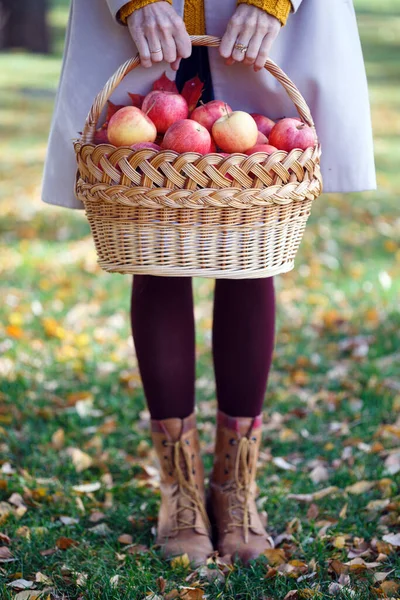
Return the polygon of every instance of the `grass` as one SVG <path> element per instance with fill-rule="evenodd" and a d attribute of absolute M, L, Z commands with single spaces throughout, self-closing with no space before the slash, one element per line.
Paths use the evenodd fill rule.
<path fill-rule="evenodd" d="M 281 565 L 271 566 L 278 556 L 263 557 L 249 568 L 237 567 L 220 574 L 218 581 L 205 581 L 185 568 L 164 563 L 152 543 L 159 494 L 151 479 L 145 479 L 145 467 L 155 460 L 148 442 L 148 418 L 128 328 L 129 278 L 99 271 L 88 227 L 82 213 L 45 206 L 40 202 L 40 182 L 53 101 L 60 67 L 61 37 L 67 16 L 67 2 L 56 2 L 51 15 L 55 36 L 55 55 L 46 57 L 13 53 L 0 55 L 0 148 L 2 185 L 0 189 L 1 273 L 0 340 L 0 543 L 8 547 L 14 560 L 0 563 L 0 597 L 8 600 L 17 594 L 8 584 L 21 577 L 33 582 L 38 572 L 50 579 L 35 586 L 51 599 L 139 600 L 158 590 L 157 577 L 165 578 L 167 594 L 185 584 L 200 587 L 181 597 L 219 599 L 283 599 L 292 590 L 292 598 L 331 598 L 334 582 L 346 583 L 337 597 L 359 599 L 395 596 L 400 567 L 398 547 L 383 545 L 383 536 L 395 532 L 399 522 L 399 475 L 388 471 L 389 458 L 399 446 L 400 430 L 399 330 L 400 254 L 399 192 L 400 68 L 398 60 L 400 21 L 395 0 L 358 0 L 356 4 L 370 84 L 379 186 L 378 193 L 326 196 L 316 203 L 294 272 L 277 278 L 279 330 L 273 371 L 265 404 L 266 428 L 259 477 L 261 510 L 266 510 L 272 535 L 286 535 L 279 544 Z M 211 468 L 215 394 L 210 347 L 213 280 L 196 279 L 197 392 L 206 467 Z M 311 494 L 332 485 L 338 489 L 310 504 L 289 495 Z M 380 566 L 343 565 L 364 549 L 366 563 L 375 562 L 381 549 Z M 124 532 L 149 549 L 141 554 L 117 540 Z M 91 493 L 76 492 L 72 486 L 97 481 L 101 488 Z M 324 469 L 327 480 L 315 483 L 310 475 L 317 464 Z M 101 511 L 107 528 L 94 529 L 93 511 Z M 78 543 L 64 550 L 58 548 L 62 535 Z M 87 463 L 73 463 L 71 455 L 83 450 Z M 278 457 L 284 458 L 295 470 L 280 469 Z M 381 585 L 373 578 L 376 572 L 388 575 Z M 340 578 L 335 565 L 349 573 Z M 66 525 L 65 516 L 78 520 Z M 120 575 L 116 586 L 110 578 Z"/>

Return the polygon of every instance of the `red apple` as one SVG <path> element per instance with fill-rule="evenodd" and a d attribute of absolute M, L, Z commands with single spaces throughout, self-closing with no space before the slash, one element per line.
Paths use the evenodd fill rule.
<path fill-rule="evenodd" d="M 211 136 L 211 144 L 209 152 L 212 153 L 216 153 L 217 151 L 217 147 L 215 142 L 213 138 Z"/>
<path fill-rule="evenodd" d="M 248 150 L 244 153 L 250 156 L 251 155 L 258 152 L 264 152 L 270 154 L 277 151 L 277 148 L 271 145 L 267 144 L 258 144 Z"/>
<path fill-rule="evenodd" d="M 145 98 L 143 102 L 142 109 L 154 123 L 158 133 L 165 133 L 172 124 L 179 120 L 186 119 L 189 113 L 188 105 L 185 99 L 180 95 L 172 92 L 160 91 L 155 90 L 149 93 Z"/>
<path fill-rule="evenodd" d="M 157 134 L 156 128 L 154 124 L 147 115 L 145 115 L 138 107 L 128 106 L 117 111 L 111 118 L 108 127 L 108 136 L 111 143 L 116 146 L 130 146 L 135 143 L 142 142 L 154 142 Z"/>
<path fill-rule="evenodd" d="M 258 130 L 258 134 L 256 143 L 257 145 L 264 144 L 268 144 L 268 139 L 264 134 L 259 131 Z"/>
<path fill-rule="evenodd" d="M 140 143 L 133 144 L 131 147 L 132 150 L 137 151 L 143 149 L 153 149 L 159 151 L 161 150 L 161 148 L 158 144 L 149 142 L 138 142 Z"/>
<path fill-rule="evenodd" d="M 315 145 L 316 141 L 316 137 L 313 129 L 307 125 L 301 122 L 296 118 L 284 118 L 277 123 L 272 130 L 269 137 L 270 144 L 275 146 L 279 149 L 289 152 L 295 148 L 304 150 Z"/>
<path fill-rule="evenodd" d="M 275 122 L 269 118 L 263 115 L 256 113 L 252 113 L 251 115 L 255 121 L 257 125 L 258 130 L 262 133 L 267 137 L 268 137 L 270 132 L 274 126 Z"/>
<path fill-rule="evenodd" d="M 215 122 L 212 128 L 212 134 L 217 144 L 223 151 L 232 153 L 239 152 L 243 152 L 252 147 L 256 144 L 258 134 L 258 130 L 255 121 L 248 113 L 241 111 L 235 111 L 230 114 L 223 116 Z"/>
<path fill-rule="evenodd" d="M 190 118 L 196 121 L 202 125 L 210 132 L 214 123 L 220 118 L 225 115 L 232 113 L 232 108 L 223 102 L 218 100 L 214 100 L 200 106 L 195 109 L 191 114 Z"/>
<path fill-rule="evenodd" d="M 197 152 L 201 154 L 206 154 L 210 152 L 211 142 L 211 137 L 207 129 L 198 123 L 189 119 L 184 119 L 178 121 L 170 126 L 165 135 L 162 144 L 162 148 L 173 150 L 179 153 L 190 152 Z"/>

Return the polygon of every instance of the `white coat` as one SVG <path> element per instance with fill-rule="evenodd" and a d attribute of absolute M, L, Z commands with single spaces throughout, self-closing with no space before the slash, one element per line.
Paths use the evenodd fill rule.
<path fill-rule="evenodd" d="M 294 14 L 290 14 L 287 25 L 281 29 L 270 56 L 289 76 L 297 86 L 310 107 L 322 147 L 322 170 L 325 192 L 352 192 L 376 188 L 371 121 L 367 82 L 354 8 L 351 0 L 292 0 Z M 119 66 L 137 52 L 127 28 L 117 23 L 116 14 L 127 0 L 72 0 L 61 77 L 54 110 L 44 174 L 42 198 L 45 202 L 73 208 L 84 208 L 74 195 L 76 165 L 73 141 L 83 129 L 85 119 L 96 95 Z M 252 68 L 238 64 L 227 67 L 216 49 L 209 49 L 210 65 L 215 97 L 224 100 L 235 109 L 263 113 L 274 119 L 284 116 L 296 116 L 296 109 L 279 83 L 265 69 L 255 73 Z M 173 73 L 164 62 L 147 70 L 138 66 L 121 84 L 113 96 L 113 102 L 129 104 L 127 91 L 145 94 L 151 89 L 151 85 L 166 69 L 170 78 Z M 236 0 L 205 0 L 207 35 L 223 36 L 228 21 L 236 8 Z M 183 16 L 184 0 L 174 0 L 173 4 L 178 13 Z"/>

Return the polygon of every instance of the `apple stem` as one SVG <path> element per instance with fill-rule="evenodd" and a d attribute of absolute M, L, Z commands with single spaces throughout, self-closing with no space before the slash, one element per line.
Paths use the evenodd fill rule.
<path fill-rule="evenodd" d="M 226 112 L 226 116 L 229 117 L 229 113 L 227 109 L 227 103 L 224 103 L 224 107 Z"/>
<path fill-rule="evenodd" d="M 156 100 L 154 100 L 153 104 L 149 107 L 147 111 L 145 113 L 147 117 L 148 115 L 148 114 L 154 107 L 156 103 Z"/>

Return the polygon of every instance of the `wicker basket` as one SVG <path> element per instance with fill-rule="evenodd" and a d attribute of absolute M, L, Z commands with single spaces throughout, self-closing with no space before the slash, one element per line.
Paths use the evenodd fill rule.
<path fill-rule="evenodd" d="M 87 119 L 82 138 L 74 143 L 78 165 L 76 196 L 83 202 L 91 228 L 101 267 L 110 272 L 172 276 L 196 276 L 218 278 L 259 278 L 290 271 L 304 231 L 313 200 L 321 194 L 322 184 L 319 166 L 320 145 L 306 150 L 278 151 L 270 155 L 259 153 L 249 156 L 234 153 L 226 158 L 216 153 L 204 155 L 151 150 L 132 151 L 129 147 L 116 147 L 108 144 L 94 145 L 93 140 L 97 123 L 108 99 L 124 77 L 140 64 L 137 56 L 124 64 L 107 83 L 104 89 L 97 97 Z M 295 86 L 276 64 L 268 60 L 265 67 L 283 86 L 296 107 L 303 122 L 314 127 L 308 106 Z M 208 36 L 192 36 L 192 44 L 219 47 L 220 39 Z"/>

